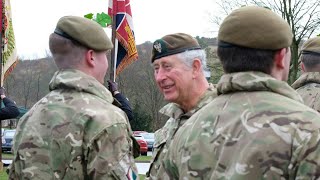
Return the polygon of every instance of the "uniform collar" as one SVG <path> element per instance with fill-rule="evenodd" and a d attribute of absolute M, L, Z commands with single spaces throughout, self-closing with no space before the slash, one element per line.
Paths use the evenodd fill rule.
<path fill-rule="evenodd" d="M 55 73 L 52 78 L 49 84 L 49 87 L 50 91 L 62 89 L 65 90 L 74 90 L 79 92 L 83 92 L 95 95 L 109 102 L 110 103 L 112 103 L 113 99 L 111 92 L 98 81 L 94 78 L 93 77 L 86 74 L 81 71 L 73 69 L 66 69 L 64 70 L 60 70 L 56 72 Z"/>

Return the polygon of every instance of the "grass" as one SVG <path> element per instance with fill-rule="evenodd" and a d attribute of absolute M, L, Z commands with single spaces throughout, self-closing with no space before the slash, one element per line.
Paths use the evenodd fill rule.
<path fill-rule="evenodd" d="M 144 180 L 146 176 L 141 174 L 139 174 L 139 178 L 140 180 Z M 1 177 L 1 176 L 0 175 L 0 177 Z"/>
<path fill-rule="evenodd" d="M 137 162 L 146 162 L 146 163 L 151 161 L 152 157 L 153 156 L 140 156 L 134 160 Z"/>
<path fill-rule="evenodd" d="M 8 174 L 7 176 L 6 169 L 8 168 L 4 167 L 3 169 L 4 170 L 0 172 L 0 179 L 3 180 L 9 179 L 8 178 Z"/>
<path fill-rule="evenodd" d="M 13 154 L 11 153 L 2 153 L 2 159 L 9 160 L 13 159 Z"/>

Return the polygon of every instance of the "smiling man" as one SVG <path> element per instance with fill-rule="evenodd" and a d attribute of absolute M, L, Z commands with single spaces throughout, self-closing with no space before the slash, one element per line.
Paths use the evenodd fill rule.
<path fill-rule="evenodd" d="M 155 132 L 155 139 L 153 157 L 147 177 L 150 179 L 156 179 L 157 175 L 162 174 L 163 169 L 160 161 L 165 154 L 167 146 L 180 126 L 198 110 L 207 104 L 216 96 L 216 92 L 213 87 L 207 81 L 204 72 L 206 69 L 206 58 L 204 50 L 201 49 L 196 39 L 187 34 L 181 33 L 167 35 L 155 41 L 153 45 L 152 56 L 152 62 L 154 69 L 154 77 L 161 92 L 163 93 L 165 100 L 171 102 L 162 108 L 159 112 L 169 117 L 167 122 L 164 127 Z"/>

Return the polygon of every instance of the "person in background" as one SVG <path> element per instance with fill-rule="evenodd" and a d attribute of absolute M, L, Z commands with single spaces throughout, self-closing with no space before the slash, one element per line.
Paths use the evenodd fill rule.
<path fill-rule="evenodd" d="M 201 48 L 196 39 L 189 35 L 184 33 L 177 33 L 173 34 L 169 34 L 157 40 L 153 43 L 152 56 L 151 60 L 154 70 L 154 76 L 159 89 L 163 93 L 165 100 L 170 102 L 159 111 L 169 118 L 164 126 L 155 132 L 155 138 L 153 154 L 150 167 L 146 178 L 153 179 L 166 179 L 166 177 L 161 177 L 157 174 L 163 174 L 163 170 L 161 162 L 167 151 L 167 146 L 174 137 L 176 132 L 182 124 L 196 112 L 207 104 L 216 96 L 216 92 L 212 84 L 209 84 L 204 73 L 206 69 L 206 56 L 204 50 Z"/>
<path fill-rule="evenodd" d="M 16 103 L 7 97 L 6 98 L 5 91 L 5 90 L 2 86 L 0 89 L 0 96 L 2 101 L 4 105 L 4 107 L 1 107 L 0 112 L 0 120 L 12 119 L 13 118 L 17 117 L 19 114 L 19 110 L 17 106 L 16 107 Z"/>
<path fill-rule="evenodd" d="M 109 90 L 103 85 L 108 66 L 107 52 L 114 47 L 103 29 L 98 23 L 82 17 L 72 16 L 65 16 L 60 18 L 53 33 L 49 36 L 49 47 L 58 70 L 53 76 L 49 84 L 50 92 L 33 106 L 19 121 L 14 139 L 13 150 L 14 155 L 9 172 L 9 179 L 130 179 L 138 177 L 138 173 L 134 160 L 134 154 L 140 150 L 132 148 L 134 140 L 129 122 L 125 113 L 120 109 L 112 104 L 113 98 Z"/>
<path fill-rule="evenodd" d="M 300 58 L 301 62 L 301 68 L 303 72 L 303 73 L 292 85 L 292 86 L 301 96 L 305 104 L 319 112 L 320 112 L 320 37 L 315 37 L 306 41 L 303 45 L 301 49 L 301 54 Z"/>
<path fill-rule="evenodd" d="M 293 37 L 289 24 L 277 14 L 266 8 L 254 6 L 245 6 L 232 11 L 224 20 L 219 28 L 217 53 L 224 69 L 224 73 L 217 85 L 218 96 L 195 114 L 182 125 L 171 142 L 165 157 L 161 161 L 166 173 L 156 178 L 169 177 L 166 179 L 241 179 L 245 180 L 268 179 L 319 179 L 320 159 L 320 114 L 303 104 L 300 95 L 285 82 L 288 78 L 291 56 L 290 48 Z"/>
<path fill-rule="evenodd" d="M 108 87 L 109 91 L 110 91 L 117 102 L 112 103 L 117 106 L 125 112 L 130 122 L 132 121 L 134 117 L 133 114 L 130 103 L 129 102 L 127 98 L 122 94 L 118 91 L 118 87 L 117 83 L 109 80 L 108 83 Z"/>

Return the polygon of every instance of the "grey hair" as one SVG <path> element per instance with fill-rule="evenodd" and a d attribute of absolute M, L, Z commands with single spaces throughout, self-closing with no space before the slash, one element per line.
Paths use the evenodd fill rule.
<path fill-rule="evenodd" d="M 191 68 L 193 63 L 194 59 L 197 58 L 201 61 L 202 70 L 204 74 L 207 70 L 206 61 L 206 54 L 204 50 L 200 49 L 199 50 L 195 50 L 187 51 L 177 54 L 177 57 L 182 61 L 189 67 Z"/>

